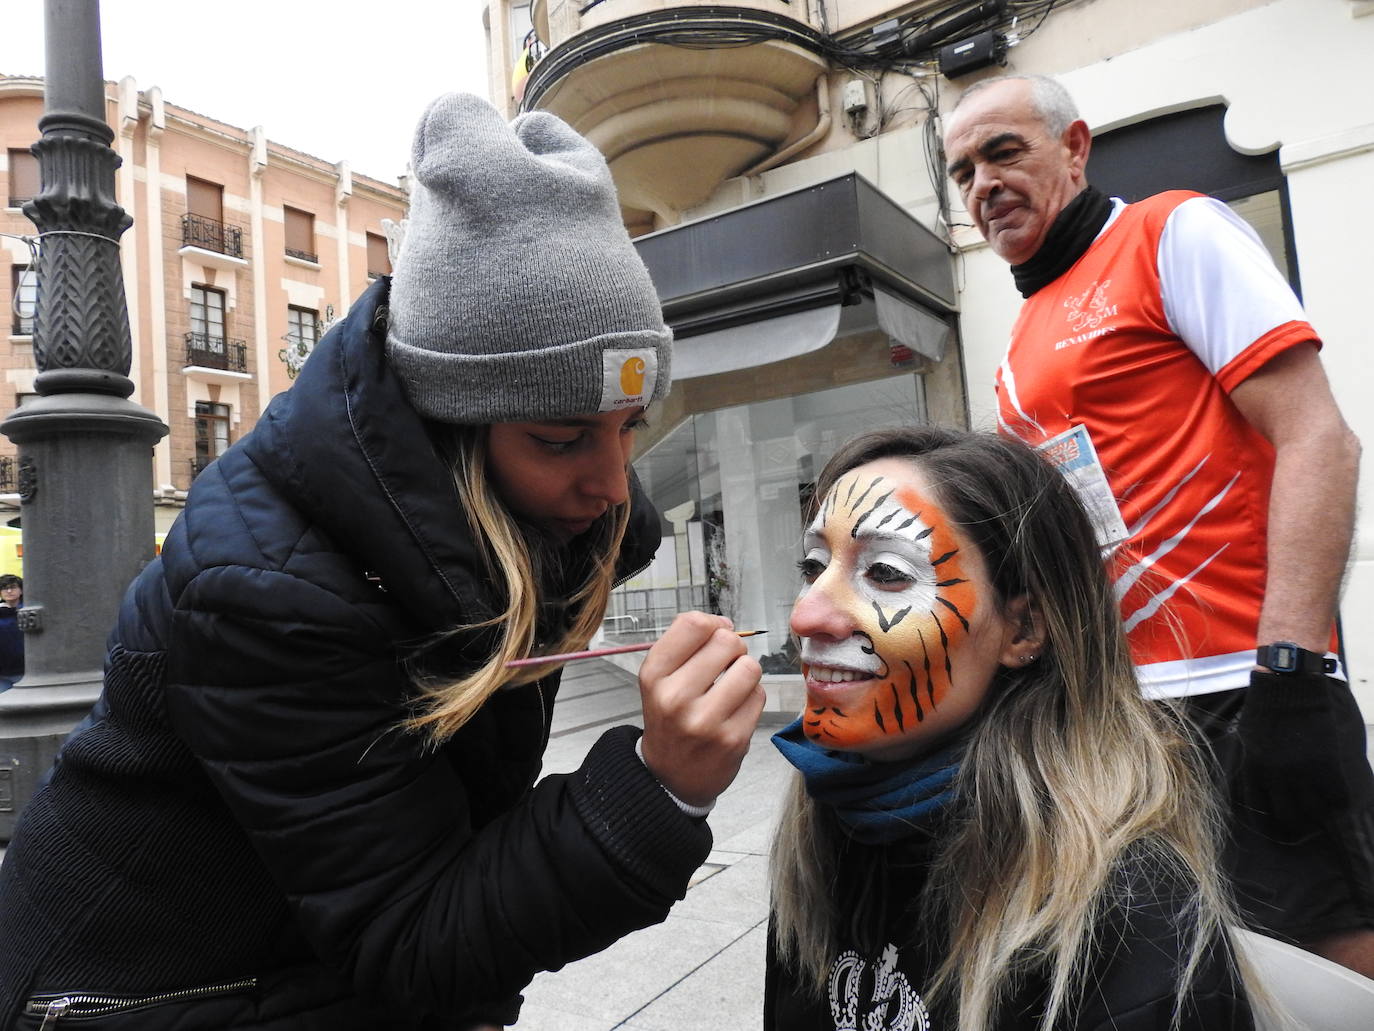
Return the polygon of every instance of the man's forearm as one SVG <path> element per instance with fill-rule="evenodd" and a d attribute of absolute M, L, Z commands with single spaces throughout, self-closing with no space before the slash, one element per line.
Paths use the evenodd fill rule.
<path fill-rule="evenodd" d="M 1338 416 L 1277 447 L 1269 510 L 1267 579 L 1256 644 L 1291 641 L 1318 654 L 1327 650 L 1353 533 L 1360 446 L 1353 433 Z"/>

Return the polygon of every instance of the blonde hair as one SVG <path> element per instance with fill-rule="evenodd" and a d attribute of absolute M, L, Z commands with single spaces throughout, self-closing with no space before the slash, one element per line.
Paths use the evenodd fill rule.
<path fill-rule="evenodd" d="M 495 630 L 496 645 L 477 669 L 454 680 L 414 672 L 422 711 L 405 722 L 407 729 L 424 731 L 436 745 L 457 732 L 498 688 L 530 684 L 558 668 L 556 662 L 509 670 L 505 663 L 532 656 L 541 604 L 541 582 L 549 581 L 548 559 L 530 542 L 491 486 L 487 474 L 487 426 L 451 426 L 439 431 L 437 444 L 449 460 L 462 511 L 466 514 L 486 574 L 499 587 L 505 609 L 492 617 L 456 627 L 440 636 L 438 643 L 457 634 L 480 630 Z M 543 650 L 543 655 L 584 649 L 602 621 L 614 579 L 615 567 L 628 522 L 630 505 L 628 500 L 605 515 L 591 531 L 601 535 L 586 546 L 593 556 L 586 580 L 566 599 L 556 599 L 575 615 L 562 636 Z"/>
<path fill-rule="evenodd" d="M 925 992 L 929 998 L 948 996 L 956 1003 L 960 1031 L 988 1030 L 1021 976 L 1034 971 L 1049 983 L 1041 1028 L 1051 1028 L 1082 999 L 1099 917 L 1113 903 L 1131 904 L 1118 875 L 1135 863 L 1191 890 L 1179 939 L 1185 944 L 1177 990 L 1175 1020 L 1199 965 L 1235 915 L 1217 868 L 1220 818 L 1194 746 L 1170 708 L 1142 699 L 1111 589 L 1097 551 L 1093 529 L 1064 479 L 1026 446 L 996 436 L 907 427 L 860 437 L 834 456 L 817 483 L 816 503 L 845 471 L 882 457 L 907 457 L 921 468 L 950 516 L 979 547 L 1001 603 L 1027 597 L 1043 620 L 1045 644 L 1037 661 L 1022 669 L 1001 668 L 975 721 L 956 783 L 958 801 L 935 854 L 920 904 L 927 927 L 944 936 L 945 958 Z M 779 954 L 817 993 L 823 993 L 845 919 L 834 899 L 844 836 L 833 816 L 810 800 L 798 775 L 788 795 L 771 855 L 775 941 Z"/>

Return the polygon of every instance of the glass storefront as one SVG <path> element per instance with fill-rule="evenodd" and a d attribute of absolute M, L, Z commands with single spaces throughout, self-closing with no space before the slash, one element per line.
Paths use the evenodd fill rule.
<path fill-rule="evenodd" d="M 648 639 L 662 633 L 676 613 L 694 608 L 724 614 L 740 629 L 768 629 L 769 635 L 751 640 L 751 652 L 762 659 L 766 672 L 787 672 L 794 668 L 788 630 L 789 613 L 797 592 L 803 512 L 819 472 L 838 447 L 860 433 L 883 426 L 925 422 L 926 414 L 922 376 L 908 374 L 691 415 L 634 464 L 639 477 L 664 519 L 664 541 L 652 565 L 615 590 L 605 625 L 608 640 L 621 641 Z"/>

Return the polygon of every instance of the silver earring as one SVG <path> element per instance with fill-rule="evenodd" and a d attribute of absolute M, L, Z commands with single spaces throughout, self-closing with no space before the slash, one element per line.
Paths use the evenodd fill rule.
<path fill-rule="evenodd" d="M 1035 661 L 1039 657 L 1034 654 L 1028 654 L 1021 657 L 1021 662 L 1023 665 L 1027 665 Z"/>

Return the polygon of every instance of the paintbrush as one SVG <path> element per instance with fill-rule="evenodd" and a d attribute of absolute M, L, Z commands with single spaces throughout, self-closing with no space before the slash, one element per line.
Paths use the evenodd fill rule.
<path fill-rule="evenodd" d="M 644 642 L 636 644 L 541 656 L 509 661 L 505 664 L 505 668 L 517 668 L 552 663 L 563 663 L 591 658 L 645 651 L 651 648 L 657 642 Z M 737 636 L 744 638 L 767 633 L 767 630 L 752 630 L 748 631 L 736 631 Z"/>

